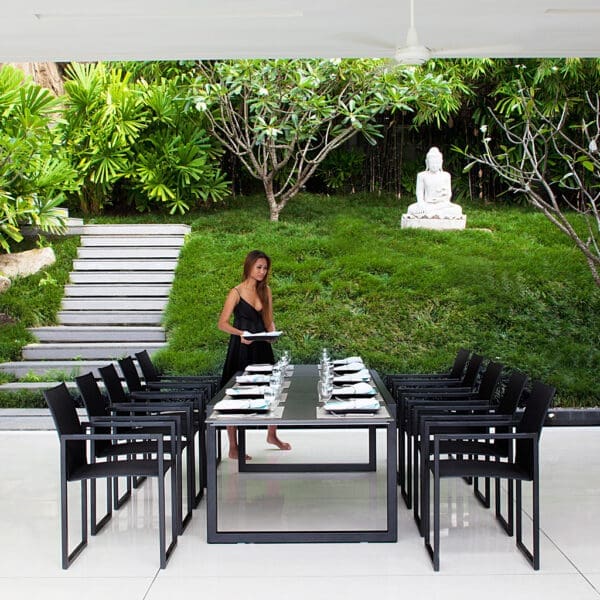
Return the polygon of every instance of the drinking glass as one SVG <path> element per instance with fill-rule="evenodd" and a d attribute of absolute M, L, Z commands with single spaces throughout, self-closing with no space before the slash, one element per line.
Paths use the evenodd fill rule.
<path fill-rule="evenodd" d="M 276 391 L 271 386 L 264 388 L 264 399 L 271 409 L 275 408 L 276 404 Z"/>

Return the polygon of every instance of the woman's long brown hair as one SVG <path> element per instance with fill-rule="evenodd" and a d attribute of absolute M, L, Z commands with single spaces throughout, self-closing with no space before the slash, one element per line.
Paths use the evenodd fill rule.
<path fill-rule="evenodd" d="M 268 318 L 271 313 L 271 307 L 269 302 L 268 287 L 268 283 L 271 267 L 271 260 L 269 256 L 260 250 L 253 250 L 247 254 L 244 262 L 243 273 L 243 280 L 249 279 L 252 268 L 258 259 L 265 259 L 267 263 L 267 274 L 261 282 L 258 282 L 256 288 L 257 294 L 261 301 L 262 307 L 261 313 L 264 318 Z"/>

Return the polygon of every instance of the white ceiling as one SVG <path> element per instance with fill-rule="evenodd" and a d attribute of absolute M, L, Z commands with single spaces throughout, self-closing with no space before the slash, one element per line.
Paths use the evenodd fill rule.
<path fill-rule="evenodd" d="M 218 0 L 43 0 L 0 0 L 0 62 L 182 59 L 262 57 L 392 57 L 398 45 L 403 47 L 409 22 L 409 0 Z M 434 56 L 544 57 L 549 56 L 600 56 L 600 0 L 415 0 L 415 19 L 420 43 L 432 49 Z"/>

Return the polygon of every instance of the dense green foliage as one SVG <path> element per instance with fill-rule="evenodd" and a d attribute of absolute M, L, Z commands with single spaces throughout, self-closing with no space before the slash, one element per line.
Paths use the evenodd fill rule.
<path fill-rule="evenodd" d="M 0 69 L 0 247 L 8 252 L 11 243 L 22 241 L 20 228 L 23 223 L 32 223 L 47 231 L 52 231 L 64 224 L 62 213 L 56 209 L 64 201 L 64 191 L 75 188 L 75 172 L 70 166 L 52 128 L 52 120 L 58 110 L 58 103 L 49 91 L 33 83 L 25 77 L 22 71 L 7 65 Z"/>
<path fill-rule="evenodd" d="M 384 61 L 371 59 L 274 59 L 201 62 L 197 68 L 195 105 L 208 119 L 212 133 L 222 145 L 240 160 L 250 174 L 262 183 L 270 211 L 271 220 L 276 221 L 289 200 L 302 190 L 324 159 L 332 152 L 359 134 L 370 144 L 375 144 L 383 128 L 376 118 L 383 113 L 414 112 L 414 124 L 444 121 L 460 108 L 460 93 L 466 91 L 459 77 L 448 81 L 442 70 L 435 73 L 426 69 L 408 67 L 384 68 Z"/>
<path fill-rule="evenodd" d="M 381 372 L 432 371 L 447 367 L 458 347 L 464 345 L 558 386 L 559 405 L 598 405 L 600 392 L 596 375 L 600 367 L 600 293 L 592 284 L 581 256 L 543 216 L 521 208 L 467 208 L 470 229 L 460 232 L 434 232 L 399 229 L 401 208 L 393 197 L 326 197 L 301 195 L 279 224 L 268 223 L 260 198 L 244 199 L 222 213 L 198 216 L 193 222 L 194 231 L 182 253 L 165 320 L 169 333 L 169 348 L 156 356 L 163 369 L 178 373 L 219 373 L 228 340 L 215 326 L 228 289 L 240 281 L 243 258 L 249 249 L 261 248 L 274 258 L 272 284 L 276 326 L 286 332 L 276 349 L 290 349 L 295 362 L 314 362 L 325 344 L 337 355 L 359 354 Z"/>
<path fill-rule="evenodd" d="M 218 158 L 223 151 L 208 135 L 203 125 L 203 117 L 193 108 L 189 107 L 189 90 L 176 74 L 171 80 L 163 78 L 150 84 L 142 79 L 135 81 L 125 69 L 102 64 L 84 64 L 74 63 L 69 66 L 65 90 L 63 120 L 60 127 L 63 143 L 73 164 L 80 174 L 81 186 L 78 196 L 83 212 L 99 213 L 105 205 L 121 201 L 142 211 L 162 205 L 172 213 L 182 213 L 203 202 L 220 200 L 228 194 L 229 186 L 219 167 Z"/>
<path fill-rule="evenodd" d="M 72 269 L 72 261 L 76 256 L 79 240 L 78 236 L 52 240 L 52 244 L 56 257 L 55 264 L 31 276 L 13 280 L 12 285 L 6 292 L 0 295 L 0 311 L 3 321 L 0 327 L 0 362 L 19 360 L 22 347 L 26 344 L 34 341 L 33 336 L 26 329 L 31 327 L 55 324 L 62 299 L 64 287 L 68 280 L 69 274 Z M 21 245 L 12 249 L 16 251 L 28 249 L 32 244 L 32 239 L 28 238 Z"/>

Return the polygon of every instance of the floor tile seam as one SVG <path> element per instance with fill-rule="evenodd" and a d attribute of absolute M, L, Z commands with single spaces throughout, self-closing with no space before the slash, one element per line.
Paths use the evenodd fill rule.
<path fill-rule="evenodd" d="M 550 535 L 540 526 L 540 532 L 556 549 L 572 566 L 576 571 L 576 572 L 592 589 L 600 598 L 600 591 L 590 580 L 568 555 Z M 531 515 L 526 511 L 523 512 L 531 519 Z"/>
<path fill-rule="evenodd" d="M 580 575 L 572 571 L 533 572 L 532 570 L 519 573 L 512 571 L 500 572 L 492 571 L 488 572 L 480 571 L 469 573 L 436 572 L 432 571 L 427 573 L 403 573 L 355 574 L 292 574 L 288 575 L 242 574 L 227 574 L 226 579 L 262 579 L 266 577 L 270 579 L 318 579 L 322 578 L 347 580 L 349 578 L 374 579 L 381 579 L 381 577 L 396 578 L 454 578 L 493 577 L 566 577 L 576 577 Z M 167 572 L 159 574 L 159 579 L 196 580 L 207 580 L 214 579 L 222 582 L 224 575 L 185 575 L 180 573 L 172 574 Z"/>
<path fill-rule="evenodd" d="M 143 595 L 141 600 L 146 600 L 148 596 L 149 593 L 151 592 L 152 588 L 156 581 L 160 573 L 160 569 L 157 569 L 154 574 L 154 575 L 148 585 L 146 590 Z"/>

